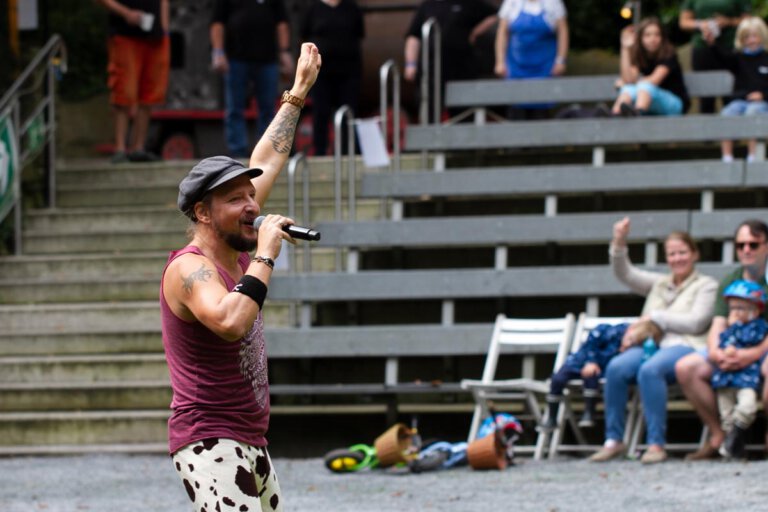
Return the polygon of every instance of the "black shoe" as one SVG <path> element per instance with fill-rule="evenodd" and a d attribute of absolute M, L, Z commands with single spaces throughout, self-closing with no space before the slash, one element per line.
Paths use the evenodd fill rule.
<path fill-rule="evenodd" d="M 633 107 L 627 103 L 620 103 L 620 110 L 622 117 L 637 117 L 639 114 L 637 110 Z"/>
<path fill-rule="evenodd" d="M 160 157 L 150 152 L 143 150 L 137 150 L 132 152 L 128 153 L 127 158 L 130 162 L 155 162 L 160 160 Z"/>
<path fill-rule="evenodd" d="M 123 151 L 118 151 L 113 154 L 113 155 L 110 160 L 111 163 L 114 164 L 126 163 L 130 161 L 127 154 Z"/>
<path fill-rule="evenodd" d="M 590 428 L 595 426 L 594 417 L 593 413 L 588 407 L 584 412 L 579 422 L 578 421 L 578 426 L 584 428 Z"/>
<path fill-rule="evenodd" d="M 726 455 L 731 458 L 738 459 L 743 459 L 746 455 L 746 448 L 745 443 L 747 430 L 742 428 L 735 424 L 727 434 L 724 442 L 722 448 Z"/>
<path fill-rule="evenodd" d="M 559 410 L 560 404 L 560 400 L 548 400 L 548 410 L 546 420 L 539 425 L 539 428 L 544 431 L 549 431 L 553 430 L 557 428 L 557 418 Z"/>

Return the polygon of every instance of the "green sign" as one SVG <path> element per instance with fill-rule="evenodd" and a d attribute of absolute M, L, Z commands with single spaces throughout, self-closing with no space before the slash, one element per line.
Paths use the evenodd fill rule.
<path fill-rule="evenodd" d="M 18 171 L 18 152 L 13 125 L 10 114 L 10 109 L 4 113 L 0 115 L 0 220 L 4 219 L 14 205 L 15 191 L 15 181 Z"/>

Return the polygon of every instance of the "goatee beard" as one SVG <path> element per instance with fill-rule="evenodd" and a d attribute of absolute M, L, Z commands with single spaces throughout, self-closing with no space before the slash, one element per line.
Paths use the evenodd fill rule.
<path fill-rule="evenodd" d="M 250 252 L 256 249 L 257 243 L 258 242 L 247 240 L 242 237 L 238 235 L 231 235 L 225 235 L 225 242 L 232 248 L 240 252 Z"/>
<path fill-rule="evenodd" d="M 257 241 L 248 240 L 238 234 L 225 233 L 215 221 L 213 223 L 213 227 L 218 237 L 224 241 L 229 246 L 233 249 L 240 252 L 249 252 L 254 251 L 257 245 Z"/>

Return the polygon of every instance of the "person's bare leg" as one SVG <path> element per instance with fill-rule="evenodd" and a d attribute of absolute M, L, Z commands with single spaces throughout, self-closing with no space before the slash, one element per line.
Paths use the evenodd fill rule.
<path fill-rule="evenodd" d="M 712 366 L 699 354 L 694 353 L 680 359 L 675 366 L 676 376 L 685 396 L 693 406 L 701 420 L 709 429 L 709 443 L 714 448 L 718 448 L 724 439 L 724 433 L 721 427 L 717 406 L 716 396 L 710 384 L 712 373 Z"/>
<path fill-rule="evenodd" d="M 632 104 L 632 99 L 630 95 L 626 93 L 623 93 L 618 96 L 612 108 L 612 112 L 617 115 L 620 114 L 620 105 L 623 103 Z"/>
<path fill-rule="evenodd" d="M 115 146 L 114 151 L 115 153 L 126 152 L 126 143 L 129 125 L 129 110 L 127 107 L 117 106 L 113 106 L 115 135 Z"/>
<path fill-rule="evenodd" d="M 734 147 L 733 141 L 729 140 L 721 141 L 721 154 L 724 160 L 726 159 L 731 160 L 733 159 L 733 145 Z"/>
<path fill-rule="evenodd" d="M 748 140 L 748 160 L 750 156 L 754 159 L 754 158 L 756 154 L 757 144 L 757 140 L 753 139 L 749 139 L 751 140 Z"/>
<path fill-rule="evenodd" d="M 637 93 L 637 97 L 634 105 L 636 109 L 645 112 L 649 110 L 652 100 L 651 96 L 649 92 L 640 88 Z"/>
<path fill-rule="evenodd" d="M 144 151 L 150 121 L 151 111 L 151 107 L 146 105 L 139 105 L 136 110 L 131 137 L 131 143 L 130 145 L 131 151 Z"/>

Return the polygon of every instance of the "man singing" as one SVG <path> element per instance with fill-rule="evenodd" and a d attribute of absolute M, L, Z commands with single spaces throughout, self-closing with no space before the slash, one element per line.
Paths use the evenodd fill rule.
<path fill-rule="evenodd" d="M 200 161 L 179 184 L 178 208 L 191 220 L 191 241 L 185 248 L 171 253 L 162 277 L 160 297 L 163 341 L 173 389 L 172 414 L 169 420 L 169 446 L 175 467 L 196 511 L 232 510 L 279 511 L 283 509 L 279 485 L 267 451 L 265 437 L 269 420 L 269 392 L 263 331 L 262 310 L 274 264 L 283 240 L 294 241 L 281 227 L 294 221 L 279 215 L 267 215 L 256 232 L 252 225 L 289 155 L 300 111 L 321 67 L 321 57 L 315 44 L 303 44 L 292 89 L 284 93 L 279 111 L 251 153 L 249 168 L 224 155 Z M 256 250 L 252 259 L 247 252 Z"/>

